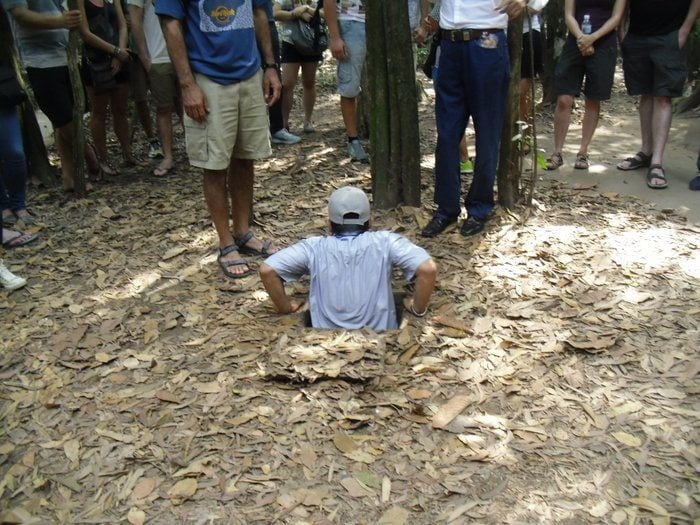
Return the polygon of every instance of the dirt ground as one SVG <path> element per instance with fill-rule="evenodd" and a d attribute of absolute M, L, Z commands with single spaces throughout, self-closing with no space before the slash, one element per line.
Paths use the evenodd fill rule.
<path fill-rule="evenodd" d="M 403 233 L 427 248 L 440 266 L 439 282 L 426 319 L 407 318 L 399 330 L 383 333 L 306 330 L 298 317 L 274 315 L 257 276 L 238 282 L 224 280 L 215 261 L 215 236 L 203 204 L 200 176 L 188 168 L 178 135 L 178 170 L 165 180 L 132 171 L 96 185 L 86 200 L 66 200 L 58 191 L 34 189 L 30 202 L 40 217 L 38 242 L 5 255 L 10 268 L 30 280 L 26 289 L 0 296 L 5 328 L 0 363 L 0 519 L 3 523 L 260 524 L 606 523 L 643 524 L 693 523 L 700 519 L 698 480 L 698 388 L 700 328 L 700 260 L 697 197 L 687 190 L 700 137 L 697 118 L 676 118 L 668 158 L 671 187 L 663 193 L 645 189 L 641 174 L 615 171 L 616 160 L 636 151 L 634 103 L 618 92 L 605 111 L 592 153 L 594 166 L 586 177 L 566 167 L 539 180 L 533 209 L 499 210 L 483 236 L 466 240 L 454 230 L 426 241 L 417 234 L 431 215 L 434 132 L 430 97 L 420 104 L 424 206 L 376 212 L 377 226 Z M 257 164 L 255 215 L 258 235 L 286 244 L 324 230 L 326 196 L 344 183 L 370 188 L 370 168 L 348 163 L 330 66 L 320 74 L 315 132 L 298 145 L 275 147 L 273 158 Z M 551 114 L 543 110 L 539 120 L 541 141 L 546 150 Z M 565 155 L 569 164 L 575 153 L 576 122 Z M 303 298 L 307 281 L 288 289 Z M 292 132 L 301 126 L 298 107 L 293 114 Z M 397 290 L 411 290 L 396 276 Z"/>

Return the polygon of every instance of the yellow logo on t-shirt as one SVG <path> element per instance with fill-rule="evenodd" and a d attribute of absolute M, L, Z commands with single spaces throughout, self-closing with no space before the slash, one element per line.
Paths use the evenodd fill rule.
<path fill-rule="evenodd" d="M 236 11 L 235 9 L 221 5 L 218 6 L 210 12 L 210 15 L 213 20 L 220 24 L 224 24 L 228 23 L 231 18 L 235 17 Z"/>

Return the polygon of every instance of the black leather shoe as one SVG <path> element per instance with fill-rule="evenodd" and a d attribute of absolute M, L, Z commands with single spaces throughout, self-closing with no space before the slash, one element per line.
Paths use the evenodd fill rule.
<path fill-rule="evenodd" d="M 438 215 L 434 215 L 430 222 L 426 226 L 421 233 L 423 237 L 433 237 L 444 231 L 448 226 L 456 222 L 457 218 L 451 218 Z"/>
<path fill-rule="evenodd" d="M 481 232 L 485 229 L 485 221 L 482 221 L 469 216 L 464 222 L 460 230 L 461 235 L 466 236 L 471 236 Z"/>

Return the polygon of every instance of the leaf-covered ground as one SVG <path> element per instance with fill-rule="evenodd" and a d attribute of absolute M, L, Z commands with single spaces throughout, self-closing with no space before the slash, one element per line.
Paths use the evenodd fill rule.
<path fill-rule="evenodd" d="M 429 99 L 422 104 L 424 207 L 377 212 L 377 225 L 403 233 L 426 247 L 440 264 L 439 281 L 428 318 L 408 320 L 400 330 L 386 333 L 308 331 L 297 317 L 275 316 L 256 276 L 240 283 L 224 280 L 215 261 L 215 237 L 204 208 L 199 175 L 188 169 L 180 148 L 178 172 L 164 180 L 133 172 L 96 186 L 87 200 L 66 201 L 55 191 L 34 194 L 33 207 L 40 215 L 40 242 L 7 254 L 7 263 L 31 282 L 24 290 L 0 296 L 4 328 L 0 367 L 0 498 L 3 523 L 301 524 L 566 523 L 680 523 L 698 520 L 698 388 L 700 329 L 700 230 L 671 213 L 655 217 L 635 199 L 542 183 L 533 210 L 500 211 L 483 236 L 467 241 L 455 230 L 434 240 L 419 239 L 418 231 L 431 215 L 433 126 Z M 259 234 L 285 244 L 324 230 L 326 198 L 334 188 L 350 183 L 370 188 L 369 168 L 345 161 L 337 102 L 324 85 L 316 117 L 318 131 L 296 147 L 276 147 L 272 159 L 257 164 L 255 215 Z M 306 282 L 289 289 L 303 297 Z"/>

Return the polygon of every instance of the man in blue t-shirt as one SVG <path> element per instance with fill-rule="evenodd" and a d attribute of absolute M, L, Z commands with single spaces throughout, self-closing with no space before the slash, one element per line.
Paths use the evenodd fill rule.
<path fill-rule="evenodd" d="M 333 192 L 328 204 L 329 236 L 309 238 L 286 248 L 266 259 L 260 269 L 261 280 L 278 312 L 284 314 L 293 313 L 301 307 L 301 303 L 288 297 L 285 292 L 283 282 L 291 282 L 306 274 L 310 275 L 309 301 L 311 324 L 314 328 L 335 328 L 358 329 L 365 327 L 381 330 L 397 328 L 397 317 L 391 282 L 393 267 L 400 268 L 407 280 L 416 280 L 413 296 L 404 300 L 405 310 L 420 318 L 427 314 L 429 299 L 435 284 L 437 266 L 427 252 L 399 234 L 388 231 L 370 231 L 370 203 L 361 189 L 347 185 Z"/>
<path fill-rule="evenodd" d="M 254 273 L 240 254 L 267 256 L 276 251 L 271 242 L 258 240 L 249 229 L 249 216 L 253 201 L 254 160 L 266 157 L 271 153 L 268 125 L 267 107 L 279 98 L 281 87 L 272 47 L 265 6 L 266 0 L 158 0 L 156 6 L 171 59 L 180 83 L 185 114 L 186 145 L 190 164 L 204 169 L 203 182 L 205 199 L 219 239 L 219 264 L 227 277 L 237 279 Z M 232 206 L 233 232 L 229 224 L 229 198 Z"/>

